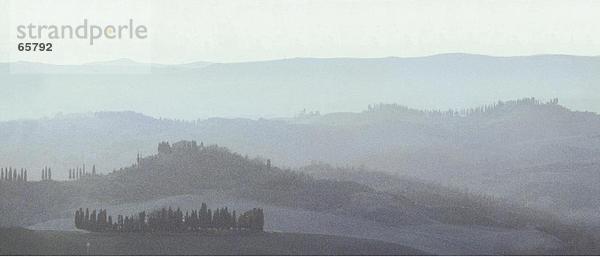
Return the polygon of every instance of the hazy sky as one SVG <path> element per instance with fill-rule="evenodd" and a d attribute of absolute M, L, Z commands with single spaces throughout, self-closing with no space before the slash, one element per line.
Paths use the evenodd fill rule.
<path fill-rule="evenodd" d="M 377 0 L 346 1 L 332 0 L 83 0 L 0 0 L 0 62 L 31 61 L 58 64 L 77 64 L 126 58 L 141 62 L 174 64 L 199 61 L 218 62 L 237 62 L 302 57 L 410 57 L 459 52 L 500 56 L 558 54 L 600 56 L 600 0 L 540 0 L 524 1 L 442 0 L 389 1 Z M 592 74 L 589 83 L 572 70 L 559 70 L 557 76 L 569 71 L 568 82 L 560 84 L 562 94 L 547 85 L 523 82 L 528 89 L 507 91 L 504 82 L 483 91 L 479 88 L 466 92 L 460 90 L 462 82 L 449 83 L 441 76 L 439 85 L 451 93 L 428 94 L 419 83 L 388 86 L 389 91 L 373 90 L 367 84 L 350 89 L 345 87 L 331 88 L 327 79 L 310 81 L 312 74 L 304 75 L 308 82 L 300 83 L 293 76 L 266 73 L 252 85 L 239 74 L 221 75 L 225 81 L 219 87 L 209 76 L 176 82 L 174 78 L 149 88 L 144 78 L 154 82 L 155 78 L 140 77 L 141 81 L 125 80 L 129 77 L 73 77 L 25 75 L 15 71 L 16 66 L 30 72 L 35 65 L 4 65 L 8 71 L 0 69 L 0 120 L 43 117 L 55 114 L 110 110 L 131 110 L 155 116 L 191 119 L 203 117 L 266 117 L 291 116 L 304 108 L 323 112 L 363 110 L 369 103 L 394 102 L 420 108 L 463 108 L 495 101 L 526 97 L 560 97 L 562 103 L 579 110 L 600 110 L 597 99 L 600 93 Z M 145 26 L 148 37 L 144 39 L 109 39 L 103 36 L 90 45 L 90 39 L 49 39 L 48 27 L 79 26 L 88 21 L 88 31 L 93 26 L 103 29 L 134 23 L 134 27 Z M 26 42 L 53 42 L 53 52 L 19 52 L 17 45 Z M 45 25 L 41 38 L 18 39 L 18 26 Z M 507 74 L 504 78 L 510 86 L 520 86 L 509 81 L 515 74 Z M 167 106 L 160 104 L 165 98 L 178 99 Z M 282 84 L 265 93 L 266 84 Z M 341 74 L 336 83 L 349 78 Z M 132 70 L 117 68 L 117 73 Z M 554 64 L 548 63 L 543 67 L 552 68 Z M 391 81 L 379 81 L 380 86 Z M 403 91 L 396 90 L 403 85 Z"/>
<path fill-rule="evenodd" d="M 487 1 L 483 0 L 353 1 L 316 0 L 312 1 L 291 0 L 287 1 L 251 0 L 226 1 L 184 0 L 128 1 L 112 0 L 60 0 L 42 1 L 20 0 L 0 0 L 0 62 L 23 60 L 70 64 L 128 58 L 143 62 L 176 63 L 196 61 L 233 62 L 298 57 L 356 57 L 419 56 L 453 52 L 475 53 L 502 56 L 544 54 L 600 55 L 600 1 L 590 0 Z M 21 53 L 17 51 L 16 27 L 20 24 L 80 25 L 85 18 L 98 25 L 125 24 L 130 18 L 148 27 L 148 40 L 101 40 L 89 47 L 86 40 L 55 40 L 54 53 Z"/>

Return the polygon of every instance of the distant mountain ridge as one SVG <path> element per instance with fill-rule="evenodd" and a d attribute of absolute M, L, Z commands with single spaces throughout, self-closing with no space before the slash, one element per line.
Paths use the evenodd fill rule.
<path fill-rule="evenodd" d="M 303 109 L 318 110 L 324 113 L 362 110 L 369 104 L 381 102 L 398 102 L 421 109 L 436 109 L 461 108 L 485 104 L 502 99 L 514 99 L 526 96 L 535 96 L 541 99 L 559 98 L 566 107 L 577 110 L 599 111 L 600 57 L 549 55 L 514 57 L 498 57 L 463 54 L 444 54 L 424 57 L 404 58 L 297 58 L 267 61 L 234 63 L 195 63 L 172 65 L 133 63 L 127 61 L 125 66 L 115 63 L 77 66 L 28 63 L 0 63 L 0 77 L 6 86 L 2 91 L 7 95 L 0 111 L 0 117 L 5 120 L 46 116 L 59 112 L 71 113 L 104 110 L 131 110 L 155 116 L 188 119 L 213 116 L 226 117 L 287 117 Z M 177 98 L 177 104 L 170 104 L 165 108 L 155 104 Z M 30 106 L 27 111 L 7 108 L 19 104 Z"/>

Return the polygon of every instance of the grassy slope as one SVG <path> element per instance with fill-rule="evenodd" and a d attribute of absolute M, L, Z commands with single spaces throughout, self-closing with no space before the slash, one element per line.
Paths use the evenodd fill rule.
<path fill-rule="evenodd" d="M 86 242 L 90 242 L 90 254 L 95 255 L 421 255 L 425 253 L 401 245 L 377 241 L 333 236 L 289 233 L 261 233 L 246 235 L 215 235 L 211 236 L 196 234 L 123 234 L 41 231 L 34 231 L 17 228 L 0 229 L 0 255 L 86 255 Z"/>

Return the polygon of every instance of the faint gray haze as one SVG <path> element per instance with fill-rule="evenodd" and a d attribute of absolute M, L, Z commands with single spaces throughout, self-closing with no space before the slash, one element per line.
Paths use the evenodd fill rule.
<path fill-rule="evenodd" d="M 442 54 L 433 56 L 409 58 L 296 58 L 267 61 L 232 63 L 195 62 L 177 65 L 169 65 L 137 63 L 127 59 L 70 66 L 23 62 L 0 64 L 0 79 L 2 83 L 3 100 L 0 104 L 0 120 L 28 119 L 53 116 L 59 113 L 81 113 L 99 111 L 134 111 L 157 117 L 193 120 L 200 118 L 217 117 L 273 118 L 294 116 L 303 110 L 327 113 L 365 110 L 369 104 L 384 103 L 397 103 L 415 108 L 441 110 L 467 108 L 503 100 L 531 97 L 542 99 L 559 98 L 563 105 L 574 110 L 600 112 L 600 57 L 548 55 L 501 57 L 467 54 Z"/>

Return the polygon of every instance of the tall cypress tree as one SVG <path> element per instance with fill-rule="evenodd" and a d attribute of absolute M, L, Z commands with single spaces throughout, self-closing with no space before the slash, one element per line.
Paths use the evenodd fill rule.
<path fill-rule="evenodd" d="M 211 209 L 208 209 L 207 212 L 206 220 L 207 224 L 207 228 L 211 228 L 213 227 L 212 220 L 212 213 Z"/>
<path fill-rule="evenodd" d="M 139 226 L 141 231 L 145 231 L 145 227 L 146 213 L 147 212 L 143 211 L 139 213 Z"/>
<path fill-rule="evenodd" d="M 183 213 L 180 208 L 177 208 L 176 213 L 176 228 L 177 230 L 181 230 L 182 227 Z"/>
<path fill-rule="evenodd" d="M 84 224 L 85 228 L 89 229 L 90 225 L 90 215 L 89 210 L 87 207 L 85 211 Z"/>
<path fill-rule="evenodd" d="M 80 208 L 79 211 L 79 219 L 78 217 L 79 223 L 79 229 L 84 228 L 84 212 L 82 208 Z"/>
<path fill-rule="evenodd" d="M 234 210 L 233 209 L 232 214 L 231 227 L 235 229 L 237 228 L 237 222 L 236 211 Z"/>
<path fill-rule="evenodd" d="M 78 228 L 79 228 L 79 223 L 78 219 L 79 215 L 79 211 L 77 210 L 76 210 L 74 219 L 75 227 Z"/>
<path fill-rule="evenodd" d="M 184 218 L 184 225 L 187 227 L 192 227 L 192 224 L 190 222 L 190 216 L 188 211 L 186 211 Z"/>
<path fill-rule="evenodd" d="M 202 222 L 202 218 L 199 214 L 198 210 L 193 210 L 192 218 L 191 216 L 192 222 L 193 230 L 197 230 L 200 228 L 205 228 Z"/>
<path fill-rule="evenodd" d="M 213 227 L 219 229 L 221 224 L 220 223 L 219 217 L 220 213 L 220 209 L 218 207 L 213 213 L 213 217 L 212 219 L 213 223 Z"/>
<path fill-rule="evenodd" d="M 207 215 L 208 217 L 208 212 L 206 203 L 202 203 L 199 215 L 200 226 L 204 229 L 208 228 L 208 220 Z"/>
<path fill-rule="evenodd" d="M 258 215 L 258 228 L 260 231 L 264 231 L 264 213 L 262 208 L 259 208 Z"/>
<path fill-rule="evenodd" d="M 97 213 L 94 209 L 90 215 L 90 222 L 91 230 L 93 231 L 97 231 L 97 224 L 98 226 L 97 219 Z"/>

